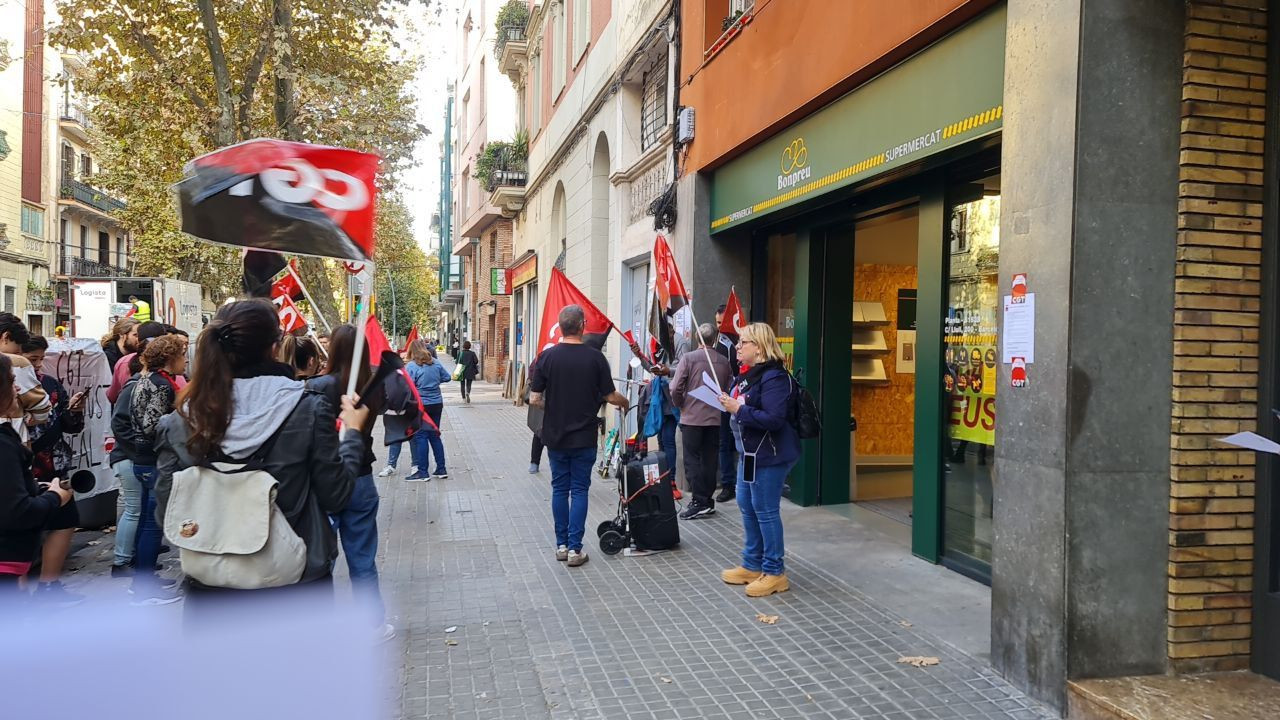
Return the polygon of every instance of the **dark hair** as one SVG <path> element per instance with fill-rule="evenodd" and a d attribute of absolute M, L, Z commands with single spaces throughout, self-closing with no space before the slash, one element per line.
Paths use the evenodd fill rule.
<path fill-rule="evenodd" d="M 177 335 L 181 336 L 185 338 L 189 338 L 189 333 L 182 329 L 178 328 L 174 326 L 168 326 L 172 328 L 170 334 Z"/>
<path fill-rule="evenodd" d="M 0 408 L 8 409 L 14 402 L 15 398 L 14 377 L 12 369 L 12 362 L 7 355 L 0 353 Z"/>
<path fill-rule="evenodd" d="M 188 448 L 196 458 L 204 458 L 221 443 L 229 423 L 232 411 L 232 381 L 237 371 L 271 359 L 272 350 L 281 335 L 277 313 L 269 301 L 256 299 L 230 303 L 222 306 L 199 337 L 190 382 L 180 393 L 177 402 L 177 411 L 189 428 Z"/>
<path fill-rule="evenodd" d="M 143 367 L 142 358 L 143 353 L 149 343 L 157 338 L 170 334 L 166 328 L 170 327 L 156 321 L 148 321 L 140 324 L 137 331 L 138 339 L 138 348 L 135 355 L 130 361 L 128 369 L 130 374 L 135 374 L 141 371 Z"/>
<path fill-rule="evenodd" d="M 297 371 L 304 371 L 320 358 L 320 350 L 316 342 L 306 337 L 299 337 L 292 335 L 285 335 L 282 340 L 277 355 L 277 360 L 290 365 Z"/>
<path fill-rule="evenodd" d="M 22 344 L 22 352 L 24 353 L 40 351 L 44 351 L 48 349 L 48 342 L 43 336 L 37 335 L 30 335 L 27 341 Z"/>
<path fill-rule="evenodd" d="M 25 344 L 29 338 L 29 332 L 25 325 L 14 313 L 0 312 L 0 337 L 7 333 L 11 341 L 20 345 Z"/>
<path fill-rule="evenodd" d="M 572 337 L 581 335 L 584 331 L 585 321 L 585 313 L 582 307 L 576 304 L 570 304 L 561 309 L 557 318 L 562 334 L 566 337 Z"/>
<path fill-rule="evenodd" d="M 462 345 L 463 349 L 466 350 L 470 350 L 471 348 L 471 342 L 469 341 L 464 341 Z"/>
<path fill-rule="evenodd" d="M 716 313 L 723 313 L 725 312 L 727 308 L 727 304 L 721 304 L 716 308 Z"/>
<path fill-rule="evenodd" d="M 344 324 L 333 328 L 330 338 L 328 367 L 325 374 L 338 376 L 341 392 L 345 394 L 349 381 L 352 357 L 355 350 L 356 328 L 349 324 Z M 362 388 L 370 376 L 370 369 L 367 351 L 361 359 L 357 374 L 357 388 Z"/>

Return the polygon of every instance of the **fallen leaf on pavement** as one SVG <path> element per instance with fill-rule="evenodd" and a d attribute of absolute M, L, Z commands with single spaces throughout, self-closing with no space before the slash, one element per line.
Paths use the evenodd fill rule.
<path fill-rule="evenodd" d="M 458 641 L 457 641 L 453 639 L 446 639 L 446 645 L 449 646 L 454 646 L 458 645 Z"/>
<path fill-rule="evenodd" d="M 938 657 L 915 656 L 905 656 L 899 658 L 897 662 L 900 664 L 909 664 L 918 668 L 937 665 L 941 662 Z"/>
<path fill-rule="evenodd" d="M 909 628 L 913 626 L 914 625 L 910 622 L 905 620 L 903 620 L 896 623 L 905 628 Z"/>
<path fill-rule="evenodd" d="M 456 632 L 457 628 L 457 626 L 451 626 L 447 628 L 446 627 L 445 632 L 450 634 Z"/>
<path fill-rule="evenodd" d="M 756 619 L 763 624 L 774 625 L 779 621 L 779 615 L 767 615 L 763 613 L 757 613 Z"/>
<path fill-rule="evenodd" d="M 661 681 L 664 683 L 669 684 L 673 682 L 673 679 L 668 677 L 660 677 Z"/>
<path fill-rule="evenodd" d="M 102 542 L 99 540 L 91 540 L 86 543 L 87 546 L 95 546 L 100 544 Z"/>

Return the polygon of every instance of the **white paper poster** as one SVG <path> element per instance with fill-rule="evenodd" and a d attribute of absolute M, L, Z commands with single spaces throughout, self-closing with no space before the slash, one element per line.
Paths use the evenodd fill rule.
<path fill-rule="evenodd" d="M 1014 358 L 1021 358 L 1027 364 L 1034 363 L 1035 293 L 1029 293 L 1020 298 L 1021 302 L 1014 302 L 1011 296 L 1004 296 L 1004 321 L 1002 331 L 1003 355 L 1002 363 L 1011 364 Z"/>
<path fill-rule="evenodd" d="M 917 330 L 897 330 L 896 366 L 895 371 L 899 374 L 914 374 L 916 370 L 916 340 Z"/>

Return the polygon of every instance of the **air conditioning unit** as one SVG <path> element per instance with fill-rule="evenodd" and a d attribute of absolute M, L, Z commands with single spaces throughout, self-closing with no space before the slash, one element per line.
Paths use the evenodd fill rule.
<path fill-rule="evenodd" d="M 676 142 L 679 144 L 686 144 L 693 141 L 695 132 L 695 110 L 691 107 L 681 107 L 678 112 L 676 134 Z"/>

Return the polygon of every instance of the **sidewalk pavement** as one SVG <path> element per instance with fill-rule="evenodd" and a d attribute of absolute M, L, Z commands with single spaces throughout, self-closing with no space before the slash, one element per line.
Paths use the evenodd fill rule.
<path fill-rule="evenodd" d="M 585 544 L 591 562 L 573 570 L 555 560 L 550 504 L 550 471 L 545 459 L 538 475 L 527 474 L 530 437 L 524 410 L 501 398 L 499 386 L 476 383 L 471 406 L 462 404 L 455 384 L 445 385 L 444 435 L 450 478 L 426 483 L 404 482 L 410 458 L 406 447 L 396 476 L 377 480 L 381 491 L 379 563 L 389 618 L 399 633 L 386 650 L 399 661 L 399 676 L 386 680 L 389 700 L 403 718 L 711 719 L 805 718 L 911 720 L 950 718 L 1048 718 L 1054 715 L 1010 686 L 988 666 L 974 637 L 950 632 L 966 621 L 946 618 L 953 595 L 964 607 L 957 617 L 978 618 L 982 594 L 944 570 L 911 558 L 895 560 L 880 534 L 823 509 L 783 505 L 790 541 L 786 566 L 793 590 L 765 599 L 748 599 L 741 588 L 723 585 L 717 573 L 738 562 L 742 529 L 735 504 L 721 504 L 712 518 L 681 523 L 681 548 L 641 559 L 600 553 L 593 528 L 616 511 L 616 484 L 594 478 Z M 81 533 L 70 557 L 67 586 L 99 602 L 125 605 L 128 581 L 108 577 L 113 534 Z M 137 610 L 178 628 L 182 604 Z M 907 656 L 937 657 L 938 665 L 919 668 L 897 662 Z M 335 571 L 340 599 L 350 597 L 343 558 Z M 774 625 L 758 622 L 757 613 L 779 616 Z M 166 574 L 177 574 L 177 556 L 169 555 Z"/>
<path fill-rule="evenodd" d="M 384 593 L 398 612 L 405 657 L 400 705 L 404 718 L 856 718 L 919 720 L 930 718 L 1040 718 L 1053 716 L 1003 681 L 987 664 L 922 630 L 801 556 L 788 554 L 791 592 L 755 601 L 719 580 L 718 572 L 739 560 L 741 529 L 736 507 L 721 505 L 713 518 L 681 523 L 681 549 L 640 559 L 599 553 L 593 528 L 615 514 L 616 484 L 595 478 L 585 545 L 592 560 L 573 570 L 555 560 L 550 505 L 550 472 L 545 460 L 539 475 L 527 474 L 529 437 L 524 410 L 501 398 L 498 386 L 476 383 L 470 406 L 461 404 L 455 389 L 445 385 L 444 431 L 450 479 L 421 484 L 401 480 L 408 456 L 401 456 L 401 474 L 383 483 L 381 526 L 385 539 L 381 556 Z M 919 668 L 897 662 L 907 656 L 937 657 L 938 665 Z M 777 625 L 761 624 L 756 613 L 778 616 Z"/>

